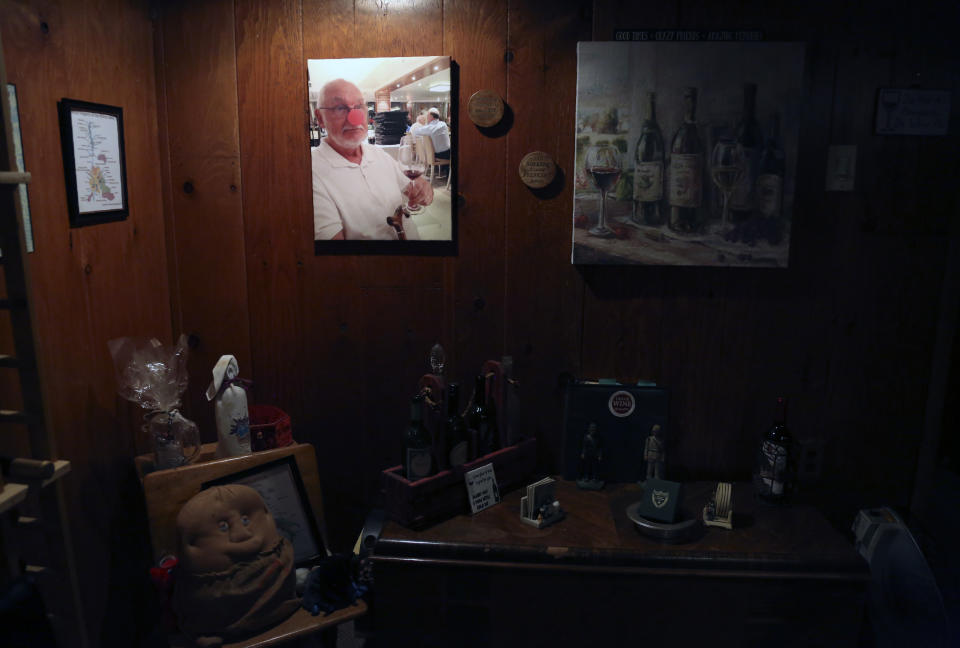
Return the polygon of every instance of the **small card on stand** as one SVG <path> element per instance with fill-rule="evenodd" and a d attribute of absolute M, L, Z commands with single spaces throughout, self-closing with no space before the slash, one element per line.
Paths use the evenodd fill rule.
<path fill-rule="evenodd" d="M 677 515 L 682 498 L 682 483 L 652 478 L 645 481 L 643 487 L 643 496 L 638 512 L 641 517 L 667 523 L 674 523 Z"/>
<path fill-rule="evenodd" d="M 472 513 L 475 514 L 501 501 L 492 462 L 479 467 L 465 473 L 465 480 Z"/>

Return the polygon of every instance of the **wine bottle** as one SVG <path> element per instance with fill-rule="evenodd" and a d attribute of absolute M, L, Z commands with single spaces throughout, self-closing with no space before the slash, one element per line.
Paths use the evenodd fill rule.
<path fill-rule="evenodd" d="M 459 384 L 451 383 L 447 389 L 447 402 L 448 410 L 444 428 L 445 440 L 445 446 L 448 456 L 448 463 L 451 468 L 463 464 L 468 460 L 469 446 L 469 437 L 466 424 L 459 412 Z"/>
<path fill-rule="evenodd" d="M 475 381 L 474 405 L 468 415 L 468 426 L 474 430 L 476 437 L 476 455 L 481 456 L 497 449 L 497 432 L 496 419 L 490 415 L 490 411 L 487 402 L 485 390 L 486 376 L 478 375 Z"/>
<path fill-rule="evenodd" d="M 758 494 L 764 499 L 776 502 L 784 500 L 791 492 L 793 484 L 793 469 L 794 457 L 793 438 L 786 424 L 787 403 L 785 398 L 778 397 L 773 423 L 762 439 L 755 478 Z"/>
<path fill-rule="evenodd" d="M 768 136 L 760 158 L 756 189 L 757 195 L 757 205 L 760 215 L 767 218 L 779 218 L 781 213 L 783 182 L 785 171 L 784 155 L 779 143 L 780 116 L 776 113 L 771 116 Z"/>
<path fill-rule="evenodd" d="M 443 376 L 445 361 L 445 353 L 443 348 L 438 342 L 430 349 L 429 362 L 432 374 L 439 377 Z"/>
<path fill-rule="evenodd" d="M 664 164 L 665 151 L 662 133 L 656 119 L 655 102 L 655 93 L 649 92 L 645 119 L 642 125 L 641 135 L 637 141 L 635 155 L 634 195 L 632 219 L 636 224 L 660 225 L 664 222 L 662 208 Z"/>
<path fill-rule="evenodd" d="M 422 422 L 422 406 L 423 398 L 420 394 L 412 398 L 410 412 L 410 422 L 404 434 L 402 444 L 402 462 L 404 476 L 410 481 L 415 481 L 433 474 L 432 439 Z"/>
<path fill-rule="evenodd" d="M 730 199 L 731 221 L 739 222 L 749 219 L 755 207 L 755 186 L 758 175 L 759 161 L 764 139 L 761 128 L 756 119 L 756 107 L 757 85 L 752 83 L 746 83 L 743 89 L 743 110 L 741 119 L 736 132 L 736 140 L 740 144 L 744 154 L 745 170 L 732 193 Z"/>
<path fill-rule="evenodd" d="M 684 107 L 684 120 L 672 138 L 669 168 L 669 192 L 670 214 L 668 225 L 673 230 L 683 232 L 695 232 L 702 228 L 701 212 L 703 172 L 703 152 L 695 120 L 697 89 L 690 87 L 683 91 Z"/>

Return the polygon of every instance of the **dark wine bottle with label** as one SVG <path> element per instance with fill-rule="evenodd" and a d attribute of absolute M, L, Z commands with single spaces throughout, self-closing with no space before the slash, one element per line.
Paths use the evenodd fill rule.
<path fill-rule="evenodd" d="M 780 121 L 779 113 L 771 115 L 768 134 L 759 164 L 759 172 L 756 184 L 756 204 L 757 212 L 762 219 L 762 234 L 772 246 L 780 244 L 784 236 L 784 223 L 781 217 L 782 213 L 783 189 L 785 173 L 785 157 L 779 141 Z"/>
<path fill-rule="evenodd" d="M 632 219 L 635 223 L 649 225 L 661 225 L 664 220 L 662 207 L 665 151 L 662 133 L 656 119 L 655 100 L 655 93 L 649 92 L 646 108 L 646 115 L 636 147 L 635 154 L 634 191 Z"/>
<path fill-rule="evenodd" d="M 672 139 L 668 178 L 670 213 L 668 225 L 672 230 L 680 232 L 696 232 L 701 230 L 703 225 L 701 210 L 703 187 L 703 149 L 697 130 L 695 118 L 697 98 L 697 88 L 685 88 L 683 93 L 684 113 L 683 122 L 677 130 Z"/>
<path fill-rule="evenodd" d="M 759 166 L 759 161 L 764 141 L 762 130 L 756 118 L 756 107 L 757 87 L 755 83 L 744 84 L 743 95 L 743 109 L 741 119 L 736 132 L 736 139 L 743 149 L 745 168 L 730 197 L 730 213 L 732 222 L 740 222 L 748 219 L 752 214 L 756 204 L 755 189 Z"/>
<path fill-rule="evenodd" d="M 498 445 L 497 436 L 497 427 L 495 417 L 491 416 L 486 397 L 486 378 L 482 375 L 478 375 L 475 380 L 474 404 L 468 415 L 468 426 L 474 431 L 476 438 L 476 455 L 481 456 L 489 453 L 496 449 Z"/>
<path fill-rule="evenodd" d="M 445 425 L 445 446 L 448 457 L 448 465 L 452 468 L 468 461 L 469 457 L 469 436 L 466 424 L 459 412 L 459 384 L 451 383 L 447 389 L 447 402 L 448 410 Z"/>
<path fill-rule="evenodd" d="M 754 478 L 758 495 L 767 501 L 782 502 L 791 494 L 794 482 L 795 447 L 793 437 L 787 426 L 786 420 L 787 412 L 787 400 L 783 397 L 778 397 L 772 426 L 762 438 Z"/>
<path fill-rule="evenodd" d="M 783 181 L 785 173 L 785 165 L 784 154 L 779 142 L 780 118 L 779 114 L 775 113 L 770 118 L 769 130 L 764 149 L 760 157 L 759 170 L 757 181 L 757 208 L 760 215 L 767 218 L 777 218 L 781 216 L 782 203 Z"/>
<path fill-rule="evenodd" d="M 434 463 L 432 453 L 432 439 L 422 422 L 422 408 L 423 396 L 417 395 L 411 400 L 410 411 L 410 421 L 404 433 L 402 444 L 402 460 L 404 476 L 410 481 L 415 481 L 431 475 L 434 471 Z"/>

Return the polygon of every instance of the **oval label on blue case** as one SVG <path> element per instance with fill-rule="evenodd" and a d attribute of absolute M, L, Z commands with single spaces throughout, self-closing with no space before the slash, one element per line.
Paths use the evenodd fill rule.
<path fill-rule="evenodd" d="M 621 418 L 629 416 L 635 410 L 635 398 L 630 392 L 621 390 L 612 394 L 608 402 L 608 408 L 613 415 Z"/>

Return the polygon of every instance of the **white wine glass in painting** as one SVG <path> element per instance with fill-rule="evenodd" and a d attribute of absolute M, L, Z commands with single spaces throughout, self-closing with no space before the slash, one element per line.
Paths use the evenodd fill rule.
<path fill-rule="evenodd" d="M 620 177 L 622 167 L 619 152 L 615 147 L 608 145 L 604 146 L 595 146 L 588 149 L 585 162 L 585 169 L 591 176 L 594 183 L 600 191 L 600 205 L 598 223 L 587 231 L 592 235 L 606 238 L 613 237 L 615 233 L 606 225 L 606 196 L 608 191 L 615 186 Z"/>
<path fill-rule="evenodd" d="M 722 229 L 726 229 L 729 221 L 729 208 L 730 196 L 745 172 L 746 163 L 743 148 L 737 141 L 728 137 L 722 137 L 715 145 L 711 154 L 710 166 L 712 182 L 720 189 L 723 198 L 722 213 Z"/>
<path fill-rule="evenodd" d="M 404 138 L 401 142 L 398 152 L 398 160 L 405 176 L 413 182 L 425 172 L 425 164 L 422 153 L 416 145 L 415 141 L 411 138 Z M 413 208 L 409 205 L 408 197 L 404 193 L 403 202 L 403 206 L 404 212 L 408 215 L 418 213 L 424 209 L 420 206 Z"/>

